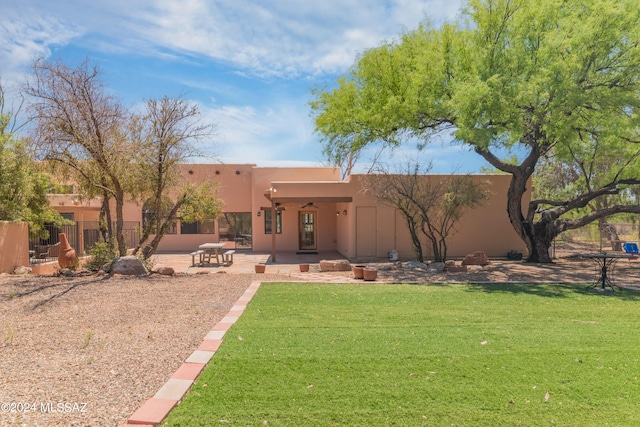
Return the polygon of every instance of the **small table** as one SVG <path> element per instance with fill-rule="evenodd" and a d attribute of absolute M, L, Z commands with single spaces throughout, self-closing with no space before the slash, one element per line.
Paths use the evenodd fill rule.
<path fill-rule="evenodd" d="M 630 259 L 630 254 L 612 254 L 605 252 L 601 253 L 593 254 L 579 254 L 576 256 L 590 259 L 596 263 L 599 276 L 594 284 L 587 288 L 597 288 L 599 284 L 602 290 L 605 290 L 607 286 L 611 288 L 611 291 L 615 291 L 614 286 L 621 290 L 621 288 L 613 282 L 611 270 L 616 262 L 620 259 Z"/>
<path fill-rule="evenodd" d="M 204 252 L 202 259 L 202 263 L 211 264 L 211 257 L 215 257 L 217 264 L 220 264 L 219 254 L 220 256 L 220 250 L 224 247 L 225 243 L 204 243 L 206 244 L 199 245 L 199 249 L 203 250 Z"/>

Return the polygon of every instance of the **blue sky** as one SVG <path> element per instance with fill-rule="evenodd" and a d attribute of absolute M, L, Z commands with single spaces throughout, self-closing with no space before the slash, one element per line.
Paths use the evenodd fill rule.
<path fill-rule="evenodd" d="M 260 165 L 317 165 L 325 163 L 308 105 L 311 87 L 330 86 L 353 64 L 358 53 L 398 36 L 403 30 L 415 28 L 426 16 L 435 22 L 456 18 L 462 0 L 267 0 L 0 0 L 0 78 L 9 92 L 24 82 L 34 58 L 40 56 L 74 65 L 88 57 L 101 68 L 106 86 L 127 105 L 136 108 L 148 99 L 179 95 L 199 105 L 204 121 L 216 124 L 216 136 L 203 147 L 208 154 L 228 163 L 256 163 Z M 434 172 L 474 172 L 486 164 L 479 156 L 463 148 L 434 144 L 419 155 L 421 160 L 434 162 Z M 412 147 L 407 146 L 393 156 L 399 159 L 415 156 Z"/>

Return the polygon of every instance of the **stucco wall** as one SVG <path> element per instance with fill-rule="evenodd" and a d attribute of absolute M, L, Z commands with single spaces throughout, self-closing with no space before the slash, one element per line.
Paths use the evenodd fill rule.
<path fill-rule="evenodd" d="M 25 222 L 20 223 L 0 221 L 0 273 L 13 273 L 16 267 L 21 266 L 29 266 L 28 226 Z"/>

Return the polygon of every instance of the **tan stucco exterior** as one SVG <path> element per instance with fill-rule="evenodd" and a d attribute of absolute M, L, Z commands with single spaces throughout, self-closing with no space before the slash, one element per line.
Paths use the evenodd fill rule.
<path fill-rule="evenodd" d="M 13 273 L 17 266 L 29 266 L 28 224 L 24 222 L 15 223 L 17 222 L 0 221 L 0 273 Z"/>
<path fill-rule="evenodd" d="M 241 214 L 250 219 L 250 233 L 245 232 L 241 237 L 250 251 L 273 252 L 274 238 L 265 232 L 265 214 L 274 207 L 282 213 L 282 233 L 275 236 L 275 252 L 318 251 L 335 251 L 352 260 L 368 260 L 378 258 L 387 258 L 390 251 L 396 249 L 401 260 L 415 259 L 408 231 L 402 215 L 393 208 L 380 204 L 377 200 L 361 191 L 361 175 L 353 175 L 341 181 L 339 169 L 331 167 L 259 167 L 248 164 L 184 164 L 183 171 L 185 179 L 194 183 L 215 179 L 219 185 L 218 195 L 224 202 L 224 213 Z M 503 257 L 511 250 L 526 251 L 525 245 L 513 230 L 506 213 L 506 197 L 510 175 L 478 175 L 473 178 L 488 183 L 491 195 L 484 205 L 466 213 L 457 226 L 458 232 L 448 240 L 449 257 L 460 257 L 477 250 L 482 250 L 492 257 Z M 201 243 L 220 242 L 221 236 L 221 223 L 218 219 L 213 234 L 181 234 L 179 225 L 177 232 L 164 237 L 158 248 L 159 252 L 194 251 Z M 73 202 L 71 196 L 52 196 L 52 206 L 61 212 L 73 212 L 77 218 L 96 220 L 100 207 L 99 200 L 85 201 L 79 204 Z M 125 206 L 125 221 L 142 222 L 142 206 L 132 201 Z M 310 239 L 311 232 L 301 234 L 300 221 L 307 221 L 306 230 L 314 229 L 315 235 Z M 229 240 L 228 245 L 233 246 L 234 242 Z"/>

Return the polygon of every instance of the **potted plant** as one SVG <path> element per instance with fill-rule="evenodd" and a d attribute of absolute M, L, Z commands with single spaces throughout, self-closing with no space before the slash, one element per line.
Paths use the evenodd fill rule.
<path fill-rule="evenodd" d="M 362 279 L 364 278 L 363 271 L 365 267 L 364 265 L 356 265 L 353 267 L 354 277 L 356 279 Z"/>
<path fill-rule="evenodd" d="M 264 264 L 256 264 L 255 267 L 255 272 L 258 273 L 265 273 L 266 267 L 266 265 Z"/>
<path fill-rule="evenodd" d="M 308 272 L 310 267 L 310 265 L 305 263 L 306 264 L 299 264 L 300 272 Z"/>

